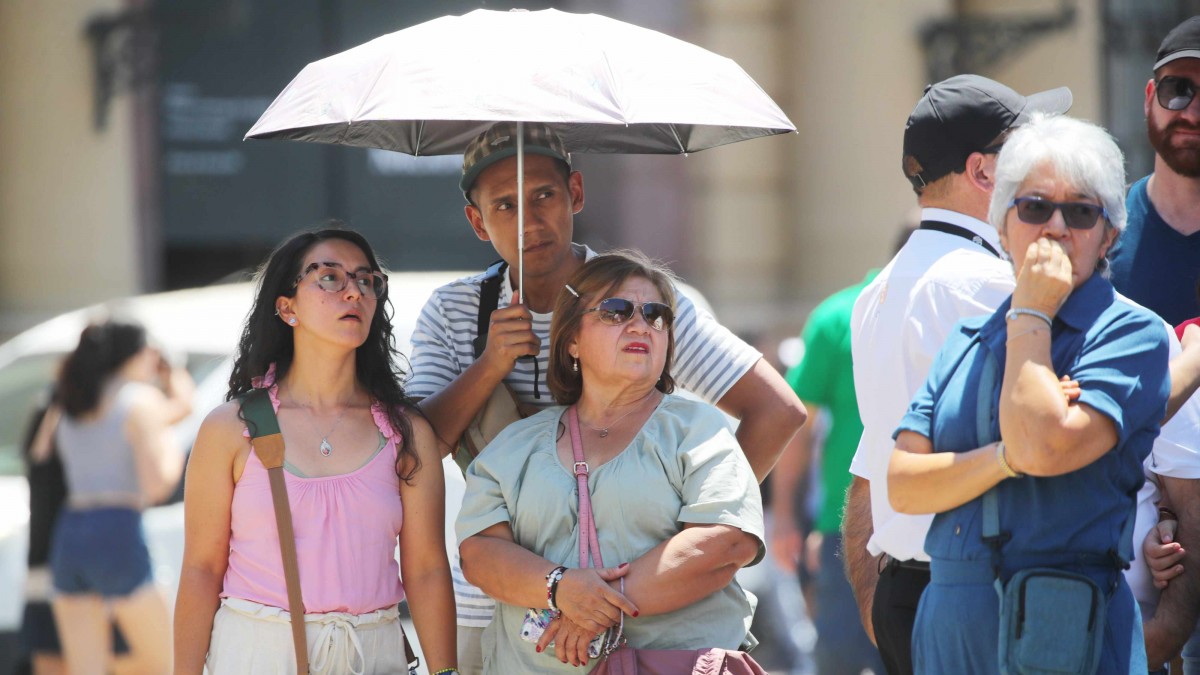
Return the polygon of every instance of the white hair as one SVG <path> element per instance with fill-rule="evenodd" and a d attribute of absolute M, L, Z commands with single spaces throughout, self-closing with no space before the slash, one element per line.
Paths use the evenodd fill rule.
<path fill-rule="evenodd" d="M 1098 200 L 1108 213 L 1108 226 L 1123 232 L 1126 221 L 1124 156 L 1111 135 L 1099 125 L 1066 116 L 1035 113 L 1030 121 L 1017 128 L 1005 142 L 997 160 L 995 182 L 988 213 L 990 222 L 998 231 L 1003 232 L 1009 207 L 1021 185 L 1035 168 L 1048 161 L 1063 180 L 1079 191 Z"/>

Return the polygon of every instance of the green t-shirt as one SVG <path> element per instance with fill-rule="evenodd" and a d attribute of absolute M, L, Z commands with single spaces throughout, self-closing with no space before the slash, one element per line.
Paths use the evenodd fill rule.
<path fill-rule="evenodd" d="M 823 493 L 815 525 L 817 531 L 829 533 L 840 531 L 846 491 L 851 481 L 849 468 L 863 431 L 855 394 L 851 352 L 850 324 L 854 304 L 861 291 L 880 271 L 872 269 L 862 282 L 833 294 L 813 310 L 802 333 L 805 350 L 801 362 L 787 372 L 786 379 L 799 398 L 819 405 L 828 410 L 831 424 L 824 446 L 820 471 Z"/>

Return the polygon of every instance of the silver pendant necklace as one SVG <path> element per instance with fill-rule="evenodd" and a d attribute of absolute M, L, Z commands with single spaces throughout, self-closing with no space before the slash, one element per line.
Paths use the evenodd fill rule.
<path fill-rule="evenodd" d="M 334 448 L 328 439 L 336 430 L 344 417 L 350 408 L 350 406 L 346 406 L 338 416 L 333 425 L 327 433 L 323 435 L 319 448 L 320 454 L 324 457 L 329 457 L 333 452 Z M 294 397 L 290 397 L 292 401 L 293 406 L 306 408 L 311 416 L 312 410 L 311 406 L 302 406 L 295 402 Z M 309 424 L 313 430 L 319 433 L 319 430 L 314 423 Z"/>
<path fill-rule="evenodd" d="M 594 427 L 589 424 L 587 426 L 598 433 L 601 438 L 606 438 L 609 434 L 610 429 L 618 423 L 634 412 L 641 409 L 643 403 L 658 391 L 653 388 L 646 396 L 635 404 L 633 408 L 627 412 L 611 422 L 606 426 L 602 428 Z"/>
<path fill-rule="evenodd" d="M 328 433 L 323 436 L 319 448 L 320 454 L 324 457 L 329 457 L 333 451 L 333 447 L 327 438 L 332 435 L 333 435 L 349 408 L 347 406 L 338 416 Z"/>

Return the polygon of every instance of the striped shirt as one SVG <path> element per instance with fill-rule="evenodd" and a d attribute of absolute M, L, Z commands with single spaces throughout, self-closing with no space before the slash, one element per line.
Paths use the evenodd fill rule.
<path fill-rule="evenodd" d="M 481 285 L 485 272 L 453 282 L 437 289 L 423 308 L 412 337 L 411 378 L 405 387 L 408 394 L 419 399 L 438 393 L 465 371 L 475 360 L 473 342 L 477 334 Z M 714 404 L 762 357 L 760 353 L 717 322 L 711 314 L 696 305 L 677 289 L 676 348 L 672 373 L 679 386 Z M 532 313 L 532 329 L 542 343 L 536 366 L 531 359 L 519 360 L 505 380 L 522 402 L 541 408 L 555 405 L 546 383 L 550 345 L 549 335 L 552 313 Z M 494 612 L 494 601 L 466 581 L 456 556 L 452 569 L 459 626 L 486 628 Z M 508 307 L 513 295 L 509 274 L 504 273 L 497 308 Z M 597 254 L 589 248 L 573 244 L 589 260 Z"/>

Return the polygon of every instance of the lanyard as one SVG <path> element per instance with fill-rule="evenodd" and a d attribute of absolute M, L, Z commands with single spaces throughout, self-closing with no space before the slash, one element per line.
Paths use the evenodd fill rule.
<path fill-rule="evenodd" d="M 967 239 L 985 249 L 995 257 L 1001 258 L 999 252 L 990 244 L 980 236 L 965 227 L 938 221 L 922 221 L 919 227 L 922 230 L 931 230 Z"/>

